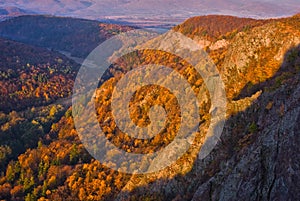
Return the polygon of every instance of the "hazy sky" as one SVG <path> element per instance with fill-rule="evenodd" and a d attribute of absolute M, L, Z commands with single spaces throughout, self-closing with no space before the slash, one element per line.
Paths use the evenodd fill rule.
<path fill-rule="evenodd" d="M 266 17 L 276 17 L 292 15 L 300 11 L 300 0 L 14 0 L 0 0 L 0 7 L 10 6 L 14 6 L 39 13 L 43 13 L 59 15 L 97 19 L 105 17 L 112 18 L 132 17 L 141 18 L 141 17 L 152 18 L 170 17 L 173 18 L 188 17 L 197 15 L 214 14 L 225 14 L 241 16 L 265 18 Z"/>

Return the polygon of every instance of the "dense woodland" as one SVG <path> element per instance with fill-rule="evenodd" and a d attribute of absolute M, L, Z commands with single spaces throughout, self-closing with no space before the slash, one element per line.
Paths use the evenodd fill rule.
<path fill-rule="evenodd" d="M 110 169 L 102 165 L 89 154 L 81 143 L 75 128 L 72 116 L 72 109 L 64 98 L 70 97 L 73 84 L 79 65 L 57 52 L 5 39 L 0 39 L 0 95 L 0 140 L 0 200 L 24 200 L 29 201 L 42 200 L 113 200 L 121 193 L 129 193 L 125 200 L 190 200 L 197 189 L 191 183 L 189 178 L 195 179 L 193 166 L 197 148 L 192 148 L 172 166 L 163 171 L 163 175 L 136 175 L 124 174 Z M 150 153 L 165 147 L 174 139 L 180 117 L 174 95 L 167 90 L 154 86 L 143 88 L 135 94 L 130 103 L 132 107 L 131 116 L 138 125 L 149 125 L 148 111 L 152 105 L 158 104 L 164 107 L 168 113 L 167 127 L 164 131 L 150 140 L 131 139 L 117 128 L 114 121 L 105 121 L 111 118 L 111 93 L 121 75 L 133 68 L 142 65 L 155 63 L 168 65 L 184 76 L 193 87 L 195 93 L 202 92 L 203 80 L 186 61 L 166 52 L 146 50 L 135 52 L 120 59 L 107 71 L 106 79 L 97 91 L 96 104 L 98 120 L 108 139 L 120 148 L 128 152 Z M 232 117 L 225 126 L 233 137 L 223 139 L 225 151 L 209 162 L 201 178 L 195 178 L 200 182 L 213 176 L 221 167 L 219 161 L 227 159 L 231 155 L 240 151 L 255 141 L 254 137 L 260 130 L 255 112 L 233 116 L 240 110 L 234 100 L 250 96 L 258 91 L 275 92 L 283 86 L 294 86 L 298 81 L 295 75 L 300 73 L 300 47 L 290 48 L 281 62 L 275 61 L 274 56 L 279 47 L 271 45 L 267 48 L 263 47 L 259 49 L 258 59 L 252 59 L 247 69 L 240 74 L 240 78 L 226 82 L 226 91 L 229 98 L 228 115 Z M 70 52 L 75 56 L 85 56 L 96 44 L 117 33 L 129 30 L 132 28 L 116 25 L 100 24 L 94 21 L 38 16 L 17 17 L 0 24 L 0 35 L 22 42 Z M 213 41 L 224 38 L 234 44 L 239 35 L 247 34 L 251 40 L 259 31 L 276 26 L 274 40 L 284 40 L 292 33 L 299 36 L 300 16 L 277 20 L 257 20 L 217 16 L 194 17 L 173 29 L 192 37 L 198 36 Z M 231 50 L 229 45 L 216 50 L 211 50 L 206 46 L 206 50 L 226 79 L 234 69 L 226 71 L 223 67 Z M 175 183 L 169 195 L 161 193 L 147 193 L 147 185 L 154 185 L 158 179 L 162 184 L 165 180 Z M 201 119 L 200 129 L 207 129 L 210 119 L 210 103 L 201 106 L 199 112 Z M 269 111 L 276 106 L 279 115 L 284 115 L 284 108 L 274 105 L 271 101 L 261 110 Z M 204 138 L 203 133 L 199 132 L 194 143 L 199 147 Z M 185 191 L 180 194 L 175 192 L 179 187 Z M 129 187 L 139 183 L 140 188 Z M 139 105 L 144 99 L 148 104 Z M 117 153 L 111 153 L 113 159 Z M 175 173 L 180 168 L 181 174 Z"/>
<path fill-rule="evenodd" d="M 0 111 L 9 112 L 13 110 L 18 111 L 22 109 L 26 109 L 28 107 L 45 105 L 61 98 L 70 97 L 77 70 L 79 69 L 79 64 L 78 64 L 61 54 L 47 50 L 48 49 L 39 48 L 4 39 L 0 39 L 1 52 L 0 59 Z"/>

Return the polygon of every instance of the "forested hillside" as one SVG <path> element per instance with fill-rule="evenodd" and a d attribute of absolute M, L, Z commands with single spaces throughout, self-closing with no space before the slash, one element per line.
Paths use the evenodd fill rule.
<path fill-rule="evenodd" d="M 0 59 L 0 111 L 9 112 L 13 110 L 18 111 L 29 107 L 46 105 L 62 98 L 70 97 L 76 73 L 79 68 L 79 64 L 78 64 L 59 53 L 50 51 L 46 49 L 32 46 L 5 39 L 0 39 L 1 52 Z"/>
<path fill-rule="evenodd" d="M 50 51 L 46 49 L 32 46 L 1 38 L 0 43 L 1 48 L 0 61 L 0 126 L 1 128 L 0 133 L 1 141 L 0 143 L 1 155 L 0 159 L 1 163 L 1 172 L 5 171 L 7 163 L 11 160 L 16 160 L 19 154 L 23 153 L 29 148 L 35 148 L 40 140 L 49 132 L 53 123 L 58 121 L 70 105 L 70 97 L 76 73 L 79 68 L 78 64 L 59 53 Z"/>
<path fill-rule="evenodd" d="M 0 115 L 1 135 L 0 157 L 2 173 L 0 179 L 0 199 L 7 200 L 133 200 L 262 200 L 297 200 L 300 196 L 299 154 L 300 92 L 300 14 L 292 17 L 273 20 L 262 20 L 242 19 L 225 16 L 214 16 L 196 17 L 188 20 L 174 29 L 197 41 L 208 53 L 216 65 L 224 82 L 228 104 L 225 126 L 221 138 L 213 151 L 204 159 L 197 159 L 197 154 L 203 142 L 211 120 L 210 101 L 204 101 L 199 110 L 201 121 L 194 141 L 186 153 L 170 166 L 158 172 L 147 174 L 127 174 L 115 171 L 102 165 L 87 152 L 80 140 L 74 125 L 71 108 L 67 109 L 63 103 Z M 95 98 L 98 121 L 108 140 L 125 152 L 149 153 L 165 148 L 174 138 L 178 129 L 179 114 L 178 105 L 173 94 L 166 89 L 154 85 L 143 88 L 136 92 L 130 102 L 130 115 L 134 122 L 140 126 L 149 125 L 149 107 L 158 104 L 167 110 L 167 127 L 158 135 L 149 140 L 134 139 L 129 137 L 118 128 L 112 116 L 111 105 L 113 89 L 123 74 L 140 65 L 153 64 L 167 65 L 181 74 L 193 87 L 193 91 L 200 94 L 203 100 L 210 98 L 201 77 L 189 63 L 167 52 L 150 50 L 134 52 L 115 62 L 107 72 L 107 78 L 97 90 Z M 51 79 L 55 82 L 55 75 L 70 78 L 76 74 L 76 64 L 59 54 L 3 39 L 2 43 L 10 50 L 2 50 L 1 60 L 6 57 L 5 65 L 20 66 L 21 71 L 8 75 L 4 73 L 5 83 L 15 83 L 22 78 L 20 72 L 32 73 L 38 71 L 35 83 L 39 83 L 39 75 L 47 74 L 47 80 L 40 79 L 42 84 L 33 86 L 42 86 L 46 94 L 50 94 L 53 88 L 45 88 Z M 0 33 L 17 40 L 21 40 L 23 26 L 13 26 L 12 31 L 6 31 L 3 27 L 14 24 L 13 20 L 0 25 Z M 39 35 L 43 29 L 38 17 L 33 17 L 39 25 L 38 37 L 24 40 L 31 43 L 59 49 L 59 45 L 50 42 Z M 71 41 L 65 50 L 73 52 L 77 39 L 86 37 L 78 32 L 64 41 Z M 101 25 L 100 31 L 104 29 L 107 37 L 116 33 L 114 25 Z M 160 47 L 167 35 L 149 42 Z M 95 30 L 87 25 L 90 34 L 99 34 L 99 24 Z M 31 52 L 20 55 L 13 47 Z M 118 157 L 118 153 L 111 152 L 112 162 Z M 86 42 L 82 52 L 87 52 L 90 47 Z M 41 17 L 41 21 L 62 19 Z M 32 55 L 40 55 L 44 58 L 35 60 Z M 128 166 L 136 166 L 135 162 L 127 161 Z M 71 72 L 65 72 L 66 66 L 71 66 Z M 3 71 L 8 71 L 10 66 L 4 66 Z M 34 82 L 24 75 L 28 83 Z M 15 18 L 18 23 L 23 18 Z M 22 147 L 16 149 L 15 143 Z M 124 27 L 118 30 L 129 30 Z M 86 125 L 91 122 L 87 118 Z M 25 100 L 20 97 L 19 102 Z"/>
<path fill-rule="evenodd" d="M 97 46 L 108 38 L 116 34 L 133 29 L 132 27 L 110 24 L 100 23 L 97 21 L 69 18 L 46 16 L 36 16 L 32 15 L 30 16 L 22 16 L 10 19 L 0 23 L 0 36 L 29 44 L 53 49 L 70 53 L 72 56 L 84 58 Z"/>

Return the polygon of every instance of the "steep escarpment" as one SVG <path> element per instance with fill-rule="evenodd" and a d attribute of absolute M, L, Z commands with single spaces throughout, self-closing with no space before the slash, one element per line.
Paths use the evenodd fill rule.
<path fill-rule="evenodd" d="M 299 178 L 298 163 L 299 155 L 297 145 L 299 140 L 297 139 L 299 123 L 299 70 L 300 58 L 299 39 L 300 35 L 298 31 L 299 17 L 295 17 L 271 22 L 244 32 L 237 33 L 223 53 L 225 59 L 218 65 L 226 86 L 228 101 L 228 117 L 220 141 L 212 153 L 203 160 L 197 159 L 189 172 L 185 174 L 174 174 L 176 166 L 170 168 L 154 175 L 134 176 L 119 196 L 119 200 L 134 200 L 138 198 L 154 200 L 269 200 L 283 199 L 292 200 L 299 198 L 297 177 Z M 253 83 L 240 85 L 240 83 L 252 82 Z"/>

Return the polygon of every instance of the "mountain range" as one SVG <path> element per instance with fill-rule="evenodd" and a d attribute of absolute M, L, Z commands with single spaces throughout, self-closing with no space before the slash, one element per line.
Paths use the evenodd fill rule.
<path fill-rule="evenodd" d="M 25 15 L 34 14 L 35 12 L 30 11 L 13 6 L 3 6 L 5 7 L 0 7 L 0 21 L 3 21 L 9 18 L 18 16 Z"/>
<path fill-rule="evenodd" d="M 289 0 L 285 1 L 271 0 L 252 1 L 242 0 L 217 0 L 213 1 L 207 0 L 188 0 L 184 1 L 176 0 L 166 0 L 162 1 L 148 0 L 103 0 L 99 1 L 91 0 L 32 0 L 34 1 L 20 0 L 13 1 L 7 0 L 0 0 L 0 8 L 5 9 L 12 6 L 27 12 L 32 13 L 47 14 L 61 16 L 68 16 L 80 18 L 94 19 L 101 20 L 106 19 L 138 23 L 147 22 L 147 24 L 178 24 L 188 17 L 209 14 L 223 14 L 244 17 L 264 18 L 286 16 L 296 14 L 300 9 L 300 3 L 296 0 Z"/>

